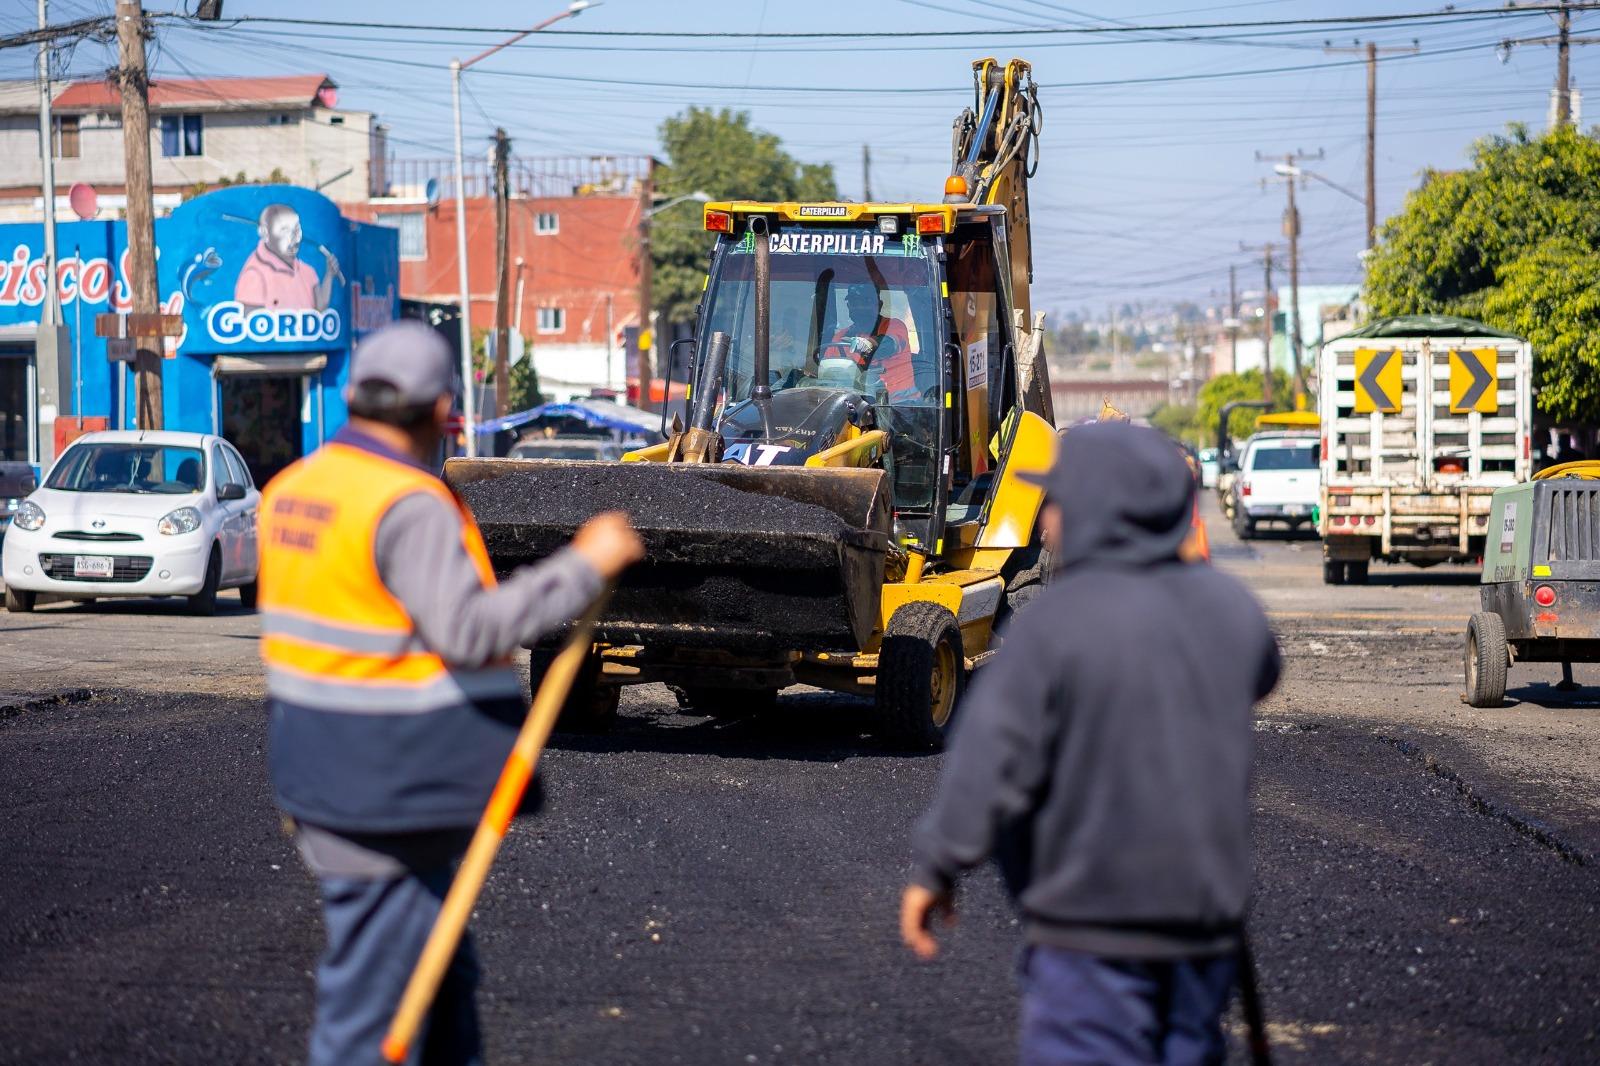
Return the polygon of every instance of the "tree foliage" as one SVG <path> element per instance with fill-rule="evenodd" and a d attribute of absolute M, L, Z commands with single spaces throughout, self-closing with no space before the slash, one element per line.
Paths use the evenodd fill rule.
<path fill-rule="evenodd" d="M 784 151 L 778 136 L 752 127 L 748 112 L 692 107 L 662 123 L 660 134 L 666 161 L 656 172 L 659 195 L 666 200 L 702 191 L 714 199 L 793 200 L 832 200 L 838 196 L 832 165 L 802 163 Z M 710 243 L 698 216 L 699 205 L 691 201 L 655 215 L 650 231 L 654 272 L 653 302 L 665 321 L 684 321 L 691 318 L 700 294 Z"/>
<path fill-rule="evenodd" d="M 1566 126 L 1536 138 L 1514 125 L 1507 135 L 1486 137 L 1475 145 L 1470 169 L 1428 175 L 1422 186 L 1408 196 L 1404 209 L 1385 224 L 1367 271 L 1367 301 L 1374 316 L 1433 313 L 1467 316 L 1526 337 L 1533 345 L 1540 407 L 1559 418 L 1592 417 L 1600 402 L 1600 238 L 1600 142 Z"/>
<path fill-rule="evenodd" d="M 1209 444 L 1215 443 L 1222 407 L 1231 401 L 1261 399 L 1263 391 L 1263 377 L 1260 369 L 1250 369 L 1242 373 L 1216 375 L 1203 385 L 1198 395 L 1194 418 L 1194 431 L 1198 441 Z M 1265 410 L 1257 408 L 1241 408 L 1230 415 L 1229 432 L 1234 439 L 1243 439 L 1255 431 L 1255 420 Z M 1290 410 L 1289 398 L 1293 395 L 1289 377 L 1283 370 L 1273 369 L 1273 412 Z"/>

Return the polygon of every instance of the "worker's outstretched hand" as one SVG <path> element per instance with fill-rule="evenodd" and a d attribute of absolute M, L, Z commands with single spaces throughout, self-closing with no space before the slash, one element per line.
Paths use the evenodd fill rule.
<path fill-rule="evenodd" d="M 627 567 L 643 558 L 645 553 L 643 542 L 631 525 L 625 512 L 613 511 L 597 515 L 578 529 L 572 540 L 572 547 L 607 581 L 614 579 Z"/>
<path fill-rule="evenodd" d="M 938 953 L 940 947 L 931 930 L 934 920 L 937 916 L 946 927 L 954 925 L 956 918 L 953 898 L 947 893 L 938 893 L 919 885 L 913 884 L 906 887 L 902 896 L 900 921 L 902 941 L 920 960 L 932 960 Z"/>

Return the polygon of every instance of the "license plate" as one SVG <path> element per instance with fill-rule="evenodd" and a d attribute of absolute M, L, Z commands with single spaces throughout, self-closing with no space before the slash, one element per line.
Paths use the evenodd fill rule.
<path fill-rule="evenodd" d="M 1284 508 L 1284 513 L 1294 516 L 1299 516 L 1307 513 L 1307 508 L 1303 505 L 1289 505 Z"/>
<path fill-rule="evenodd" d="M 96 556 L 76 555 L 74 559 L 74 577 L 98 577 L 109 578 L 113 576 L 114 566 L 114 557 L 108 556 Z"/>

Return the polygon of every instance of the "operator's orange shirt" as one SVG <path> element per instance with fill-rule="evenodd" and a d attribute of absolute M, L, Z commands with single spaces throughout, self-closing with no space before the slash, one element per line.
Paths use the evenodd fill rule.
<path fill-rule="evenodd" d="M 894 318 L 880 317 L 869 335 L 880 341 L 892 341 L 896 348 L 878 365 L 881 378 L 890 395 L 916 391 L 915 363 L 910 348 L 909 333 L 904 322 Z M 864 369 L 876 363 L 877 352 L 870 356 L 851 351 L 850 356 Z M 853 336 L 862 336 L 859 332 L 846 328 L 838 330 L 833 340 L 835 344 L 845 343 Z"/>

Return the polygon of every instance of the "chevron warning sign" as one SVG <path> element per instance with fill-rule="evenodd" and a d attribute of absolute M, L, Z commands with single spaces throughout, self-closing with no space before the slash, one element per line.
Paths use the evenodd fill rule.
<path fill-rule="evenodd" d="M 1354 354 L 1356 379 L 1355 384 L 1354 413 L 1363 414 L 1375 412 L 1398 413 L 1401 409 L 1402 379 L 1402 359 L 1400 350 L 1357 349 Z"/>
<path fill-rule="evenodd" d="M 1454 414 L 1479 413 L 1496 414 L 1499 410 L 1496 380 L 1496 370 L 1498 362 L 1498 350 L 1492 349 L 1454 350 L 1449 351 L 1450 383 L 1450 412 Z"/>

